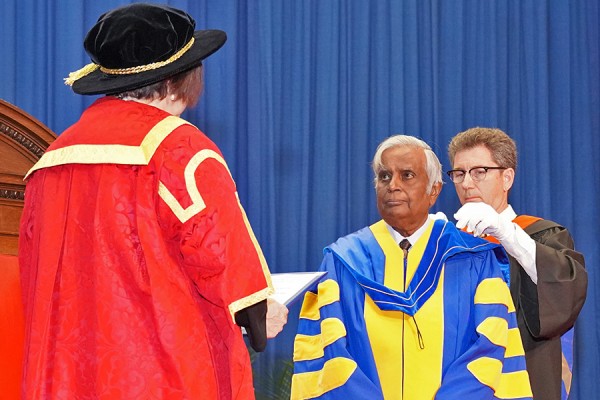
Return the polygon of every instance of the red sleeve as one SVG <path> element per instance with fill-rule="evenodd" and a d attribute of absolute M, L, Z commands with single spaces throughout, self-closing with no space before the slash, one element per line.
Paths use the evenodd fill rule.
<path fill-rule="evenodd" d="M 192 126 L 183 126 L 174 131 L 162 145 L 163 159 L 159 174 L 159 213 L 161 221 L 165 226 L 174 253 L 181 261 L 182 268 L 198 288 L 200 294 L 209 300 L 218 303 L 223 300 L 227 307 L 237 301 L 233 312 L 265 299 L 268 294 L 266 289 L 270 280 L 266 263 L 238 198 L 235 184 L 218 148 L 203 134 Z"/>

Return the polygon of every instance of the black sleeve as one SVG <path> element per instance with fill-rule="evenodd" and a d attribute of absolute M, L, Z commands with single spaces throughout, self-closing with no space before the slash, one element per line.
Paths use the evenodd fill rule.
<path fill-rule="evenodd" d="M 573 326 L 583 306 L 586 297 L 588 278 L 583 255 L 575 250 L 573 240 L 568 231 L 564 227 L 556 225 L 551 228 L 531 234 L 532 239 L 536 242 L 536 266 L 538 278 L 537 286 L 523 273 L 520 296 L 527 325 L 533 337 L 538 338 L 550 338 L 562 335 Z M 536 227 L 537 223 L 530 226 Z"/>
<path fill-rule="evenodd" d="M 266 330 L 267 301 L 264 300 L 260 302 L 239 311 L 235 314 L 235 320 L 236 324 L 245 328 L 251 346 L 255 351 L 260 352 L 264 351 L 267 343 Z"/>

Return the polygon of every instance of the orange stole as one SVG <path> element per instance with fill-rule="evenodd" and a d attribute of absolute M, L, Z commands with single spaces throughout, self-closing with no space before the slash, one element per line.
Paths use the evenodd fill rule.
<path fill-rule="evenodd" d="M 525 215 L 519 215 L 511 222 L 513 222 L 523 229 L 542 219 L 543 218 L 533 216 Z M 490 235 L 486 235 L 488 236 L 483 236 L 484 239 L 494 243 L 499 244 L 500 242 L 494 237 Z M 462 231 L 465 231 L 464 227 Z"/>

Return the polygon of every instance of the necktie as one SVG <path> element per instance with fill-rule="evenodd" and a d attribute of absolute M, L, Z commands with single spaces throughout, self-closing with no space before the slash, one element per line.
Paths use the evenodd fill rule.
<path fill-rule="evenodd" d="M 411 247 L 411 246 L 410 242 L 406 239 L 404 239 L 399 243 L 399 247 L 403 250 L 404 256 L 404 271 L 405 281 L 404 285 L 406 288 L 407 261 L 408 251 Z M 417 331 L 417 335 L 419 346 L 420 349 L 424 349 L 424 342 L 415 317 L 413 316 L 412 320 L 413 319 Z"/>
<path fill-rule="evenodd" d="M 409 250 L 411 246 L 410 242 L 406 239 L 403 239 L 399 244 L 400 248 L 402 249 L 404 254 L 404 255 L 405 260 L 408 254 L 408 250 Z"/>

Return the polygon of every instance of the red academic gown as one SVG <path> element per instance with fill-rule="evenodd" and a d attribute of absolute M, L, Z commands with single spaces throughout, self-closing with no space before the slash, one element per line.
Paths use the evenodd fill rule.
<path fill-rule="evenodd" d="M 272 291 L 267 265 L 238 199 L 235 184 L 217 147 L 197 128 L 152 106 L 105 97 L 95 102 L 72 127 L 59 136 L 28 176 L 19 250 L 26 330 L 22 394 L 27 399 L 254 399 L 250 360 L 239 328 L 232 320 L 235 312 L 264 300 Z"/>

